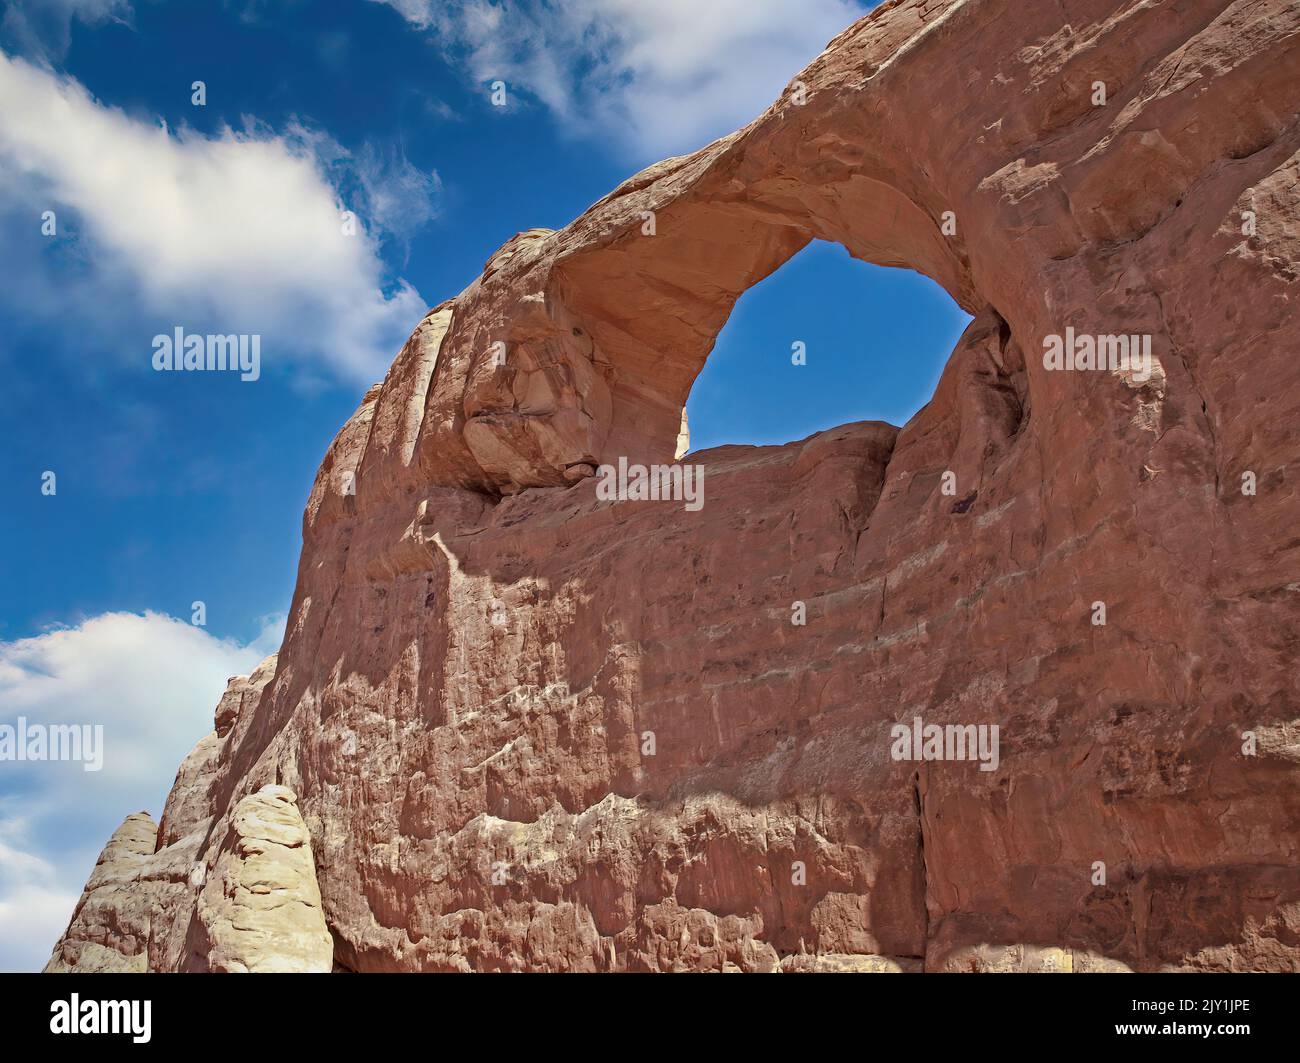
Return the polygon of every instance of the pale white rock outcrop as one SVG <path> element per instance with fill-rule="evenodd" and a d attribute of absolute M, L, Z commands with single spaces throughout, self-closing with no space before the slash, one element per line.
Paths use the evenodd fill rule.
<path fill-rule="evenodd" d="M 325 922 L 312 857 L 310 837 L 299 812 L 295 795 L 284 786 L 268 785 L 238 802 L 227 836 L 201 889 L 182 969 L 224 972 L 330 972 L 334 945 Z"/>

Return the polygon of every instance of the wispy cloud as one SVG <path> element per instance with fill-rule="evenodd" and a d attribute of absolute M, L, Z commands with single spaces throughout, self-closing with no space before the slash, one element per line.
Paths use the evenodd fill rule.
<path fill-rule="evenodd" d="M 24 53 L 50 58 L 61 58 L 69 48 L 73 21 L 79 21 L 91 25 L 112 21 L 127 22 L 132 14 L 131 0 L 6 0 L 4 13 L 0 21 L 0 37 Z"/>
<path fill-rule="evenodd" d="M 429 31 L 479 82 L 500 79 L 535 96 L 575 133 L 612 139 L 633 155 L 657 157 L 692 150 L 752 119 L 777 97 L 792 76 L 823 50 L 826 43 L 874 4 L 865 0 L 659 0 L 655 4 L 636 0 L 379 0 L 395 8 L 416 28 Z"/>

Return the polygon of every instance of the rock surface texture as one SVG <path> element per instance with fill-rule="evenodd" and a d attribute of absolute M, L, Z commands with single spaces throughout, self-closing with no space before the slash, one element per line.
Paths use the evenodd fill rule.
<path fill-rule="evenodd" d="M 333 943 L 322 912 L 308 832 L 297 810 L 295 795 L 285 787 L 269 785 L 238 802 L 226 838 L 200 892 L 182 970 L 225 972 L 330 972 L 333 960 Z"/>
<path fill-rule="evenodd" d="M 532 230 L 508 240 L 466 292 L 432 310 L 332 444 L 308 499 L 297 588 L 279 658 L 231 685 L 210 734 L 183 764 L 159 830 L 133 816 L 107 848 L 50 968 L 255 967 L 234 940 L 209 932 L 252 862 L 237 866 L 269 783 L 297 794 L 337 967 L 353 970 L 1300 970 L 1300 487 L 1300 7 L 1291 0 L 906 0 L 885 4 L 838 36 L 767 112 L 736 134 L 635 175 L 562 231 Z M 728 446 L 685 458 L 705 468 L 705 503 L 601 500 L 591 471 L 603 465 L 673 461 L 686 397 L 737 297 L 815 238 L 838 242 L 860 259 L 924 272 L 973 315 L 929 404 L 904 427 L 850 424 L 783 447 Z M 1000 763 L 892 759 L 891 725 L 999 725 Z M 1048 370 L 1043 341 L 1074 333 L 1152 337 L 1152 373 Z M 325 952 L 314 931 L 272 963 L 320 965 Z M 291 874 L 311 907 L 304 840 Z"/>

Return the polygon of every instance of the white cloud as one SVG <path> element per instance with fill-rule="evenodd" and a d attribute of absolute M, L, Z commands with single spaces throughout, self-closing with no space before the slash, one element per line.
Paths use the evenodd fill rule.
<path fill-rule="evenodd" d="M 0 205 L 11 214 L 20 206 L 33 220 L 52 208 L 63 218 L 62 229 L 80 229 L 87 272 L 78 297 L 107 303 L 133 299 L 154 328 L 142 329 L 137 357 L 146 365 L 154 333 L 178 324 L 193 332 L 260 333 L 263 367 L 272 370 L 287 363 L 325 367 L 353 382 L 367 384 L 379 378 L 428 307 L 405 280 L 388 285 L 380 250 L 381 226 L 421 225 L 433 214 L 437 175 L 421 175 L 402 158 L 380 166 L 371 158 L 354 164 L 345 151 L 327 137 L 296 126 L 279 135 L 255 125 L 210 136 L 153 125 L 96 101 L 79 83 L 0 52 Z M 347 236 L 341 231 L 339 186 L 349 169 L 357 189 L 353 210 L 376 209 L 378 225 Z M 65 307 L 93 321 L 94 304 Z M 31 268 L 40 271 L 46 258 L 36 250 Z"/>
<path fill-rule="evenodd" d="M 66 927 L 80 894 L 80 888 L 61 883 L 53 864 L 12 844 L 21 841 L 21 824 L 0 818 L 0 971 L 37 971 L 47 960 L 55 942 Z"/>
<path fill-rule="evenodd" d="M 420 28 L 430 28 L 435 24 L 436 20 L 434 0 L 375 0 L 375 2 L 384 3 L 396 9 L 400 14 L 414 25 Z"/>
<path fill-rule="evenodd" d="M 31 724 L 78 724 L 104 727 L 103 769 L 94 773 L 75 762 L 0 762 L 0 970 L 33 969 L 43 965 L 66 923 L 100 849 L 127 815 L 145 809 L 157 819 L 179 763 L 198 740 L 213 728 L 212 713 L 230 675 L 248 674 L 281 641 L 284 617 L 267 618 L 262 633 L 248 645 L 217 638 L 182 620 L 151 612 L 103 614 L 72 627 L 0 644 L 0 723 L 15 726 L 20 715 Z"/>
<path fill-rule="evenodd" d="M 750 121 L 776 98 L 788 83 L 835 36 L 873 5 L 869 0 L 661 0 L 653 4 L 638 0 L 460 0 L 451 4 L 429 0 L 378 0 L 395 8 L 415 27 L 432 30 L 462 56 L 477 81 L 500 79 L 532 93 L 574 131 L 613 138 L 634 154 L 657 157 L 689 151 Z"/>

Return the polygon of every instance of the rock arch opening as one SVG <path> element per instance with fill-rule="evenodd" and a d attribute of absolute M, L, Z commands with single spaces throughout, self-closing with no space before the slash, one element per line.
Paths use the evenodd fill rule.
<path fill-rule="evenodd" d="M 440 454 L 440 465 L 477 465 L 480 475 L 463 475 L 466 486 L 483 481 L 504 495 L 525 487 L 557 485 L 619 458 L 654 463 L 673 459 L 688 395 L 737 300 L 817 239 L 843 246 L 854 258 L 877 265 L 904 267 L 932 279 L 964 310 L 974 315 L 989 303 L 976 292 L 963 239 L 942 229 L 943 208 L 885 178 L 853 173 L 825 184 L 793 181 L 787 174 L 732 174 L 746 166 L 745 156 L 727 156 L 724 140 L 706 173 L 677 175 L 675 159 L 629 181 L 562 234 L 539 230 L 517 235 L 494 256 L 470 299 L 481 308 L 471 328 L 452 328 L 439 358 L 467 366 L 459 420 L 439 428 L 463 427 L 464 463 L 457 439 Z M 448 375 L 445 388 L 453 394 L 457 381 Z"/>
<path fill-rule="evenodd" d="M 729 444 L 780 445 L 853 421 L 880 420 L 900 427 L 931 398 L 943 370 L 963 331 L 972 320 L 937 283 L 913 271 L 872 265 L 852 258 L 843 246 L 816 239 L 740 296 L 692 386 L 688 403 L 691 451 Z"/>

